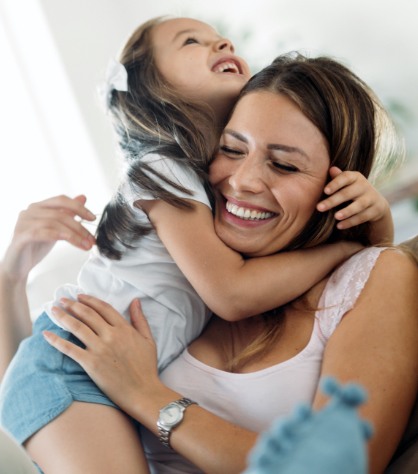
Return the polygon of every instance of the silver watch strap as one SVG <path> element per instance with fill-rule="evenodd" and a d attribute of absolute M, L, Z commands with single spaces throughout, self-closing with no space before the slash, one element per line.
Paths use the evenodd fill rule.
<path fill-rule="evenodd" d="M 172 449 L 170 442 L 171 429 L 167 429 L 163 427 L 159 424 L 157 423 L 159 434 L 159 439 L 162 444 L 166 447 L 170 449 Z M 174 402 L 186 408 L 191 405 L 193 404 L 197 404 L 197 402 L 185 397 L 182 398 Z"/>
<path fill-rule="evenodd" d="M 192 404 L 196 404 L 198 403 L 188 398 L 184 397 L 180 399 L 175 402 L 181 405 L 185 408 Z"/>

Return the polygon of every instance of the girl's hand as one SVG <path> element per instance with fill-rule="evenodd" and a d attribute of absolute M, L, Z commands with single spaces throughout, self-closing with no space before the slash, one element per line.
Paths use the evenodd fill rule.
<path fill-rule="evenodd" d="M 128 412 L 139 396 L 152 397 L 153 386 L 160 385 L 158 375 L 156 346 L 147 322 L 143 314 L 138 299 L 132 302 L 130 308 L 132 325 L 127 322 L 112 306 L 96 298 L 80 294 L 77 301 L 65 299 L 59 301 L 65 310 L 57 307 L 53 309 L 54 315 L 61 325 L 79 339 L 86 347 L 82 348 L 46 330 L 43 335 L 49 343 L 57 349 L 80 364 L 97 385 L 120 407 Z"/>
<path fill-rule="evenodd" d="M 340 229 L 347 229 L 365 222 L 391 221 L 390 207 L 387 201 L 372 185 L 361 173 L 353 171 L 342 171 L 336 167 L 330 167 L 330 174 L 332 179 L 327 185 L 324 190 L 325 194 L 329 195 L 330 197 L 318 203 L 317 209 L 322 212 L 327 211 L 347 201 L 347 206 L 336 212 L 335 217 L 338 222 L 337 227 Z"/>
<path fill-rule="evenodd" d="M 88 250 L 95 244 L 95 237 L 85 228 L 79 220 L 94 221 L 96 217 L 85 207 L 86 197 L 82 195 L 72 198 L 62 195 L 32 204 L 25 210 L 20 213 L 15 228 L 13 238 L 5 254 L 2 264 L 2 269 L 10 277 L 18 281 L 25 281 L 29 273 L 50 251 L 58 240 L 64 240 L 81 249 Z"/>

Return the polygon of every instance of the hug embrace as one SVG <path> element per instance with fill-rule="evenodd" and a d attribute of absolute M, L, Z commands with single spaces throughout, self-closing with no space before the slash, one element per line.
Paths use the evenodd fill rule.
<path fill-rule="evenodd" d="M 103 212 L 95 238 L 83 227 L 79 219 L 94 220 L 83 195 L 72 199 L 62 195 L 34 204 L 19 216 L 14 237 L 0 267 L 2 333 L 16 336 L 28 320 L 25 286 L 29 272 L 48 252 L 57 239 L 92 251 L 78 277 L 78 286 L 64 285 L 34 323 L 33 334 L 22 342 L 0 386 L 0 423 L 26 450 L 41 473 L 242 472 L 259 435 L 270 427 L 272 420 L 288 416 L 302 402 L 321 412 L 328 399 L 317 387 L 325 375 L 344 383 L 353 381 L 365 388 L 369 398 L 358 410 L 373 426 L 373 436 L 362 444 L 370 473 L 384 472 L 400 442 L 417 395 L 418 345 L 418 268 L 411 256 L 392 245 L 393 227 L 388 203 L 368 181 L 371 171 L 394 152 L 390 122 L 372 90 L 347 67 L 328 57 L 309 58 L 298 54 L 281 55 L 251 79 L 248 65 L 235 54 L 233 45 L 205 23 L 186 18 L 156 19 L 140 26 L 129 39 L 112 73 L 105 97 L 126 164 L 120 187 Z M 318 467 L 305 466 L 306 472 L 328 474 L 317 455 Z"/>

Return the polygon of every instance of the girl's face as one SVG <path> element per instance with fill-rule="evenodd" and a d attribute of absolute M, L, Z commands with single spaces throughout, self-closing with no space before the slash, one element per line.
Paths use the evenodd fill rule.
<path fill-rule="evenodd" d="M 221 37 L 213 28 L 206 24 L 196 20 L 184 18 L 165 21 L 153 28 L 152 37 L 156 66 L 165 79 L 186 99 L 201 100 L 210 105 L 219 118 L 224 118 L 229 111 L 241 90 L 250 77 L 250 70 L 245 61 L 234 54 L 234 48 L 230 41 Z"/>
<path fill-rule="evenodd" d="M 238 103 L 221 137 L 220 146 L 210 167 L 210 180 L 215 191 L 216 207 L 215 226 L 217 234 L 228 246 L 250 257 L 273 254 L 282 249 L 304 228 L 323 192 L 330 164 L 327 142 L 317 127 L 303 114 L 295 103 L 285 96 L 265 91 L 257 91 L 244 96 Z"/>

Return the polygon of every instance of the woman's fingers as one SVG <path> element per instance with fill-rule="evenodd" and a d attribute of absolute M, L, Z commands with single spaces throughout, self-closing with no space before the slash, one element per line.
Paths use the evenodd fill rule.
<path fill-rule="evenodd" d="M 59 195 L 45 200 L 30 204 L 27 210 L 46 209 L 54 209 L 68 214 L 72 216 L 72 217 L 77 216 L 82 219 L 86 220 L 91 221 L 95 220 L 95 216 L 90 210 L 85 207 L 86 199 L 85 195 L 80 195 L 73 198 L 63 195 Z"/>
<path fill-rule="evenodd" d="M 76 316 L 68 315 L 61 307 L 54 309 L 56 317 L 61 324 L 78 338 L 85 345 L 84 349 L 49 332 L 44 332 L 44 336 L 48 343 L 80 364 L 99 387 L 117 404 L 122 408 L 131 407 L 140 391 L 153 393 L 153 386 L 161 384 L 158 378 L 157 357 L 157 351 L 155 343 L 151 336 L 146 335 L 149 330 L 139 305 L 135 302 L 131 307 L 133 318 L 141 329 L 137 329 L 123 319 L 121 315 L 106 303 L 90 296 L 80 295 L 80 301 L 64 302 L 66 309 Z M 108 323 L 105 318 L 118 323 L 114 325 Z M 125 387 L 122 392 L 119 387 Z M 97 335 L 92 327 L 98 332 Z"/>
<path fill-rule="evenodd" d="M 65 240 L 80 248 L 90 248 L 95 242 L 94 236 L 82 225 L 82 221 L 91 221 L 95 220 L 95 215 L 84 206 L 85 196 L 78 196 L 73 199 L 66 196 L 58 196 L 36 203 L 31 204 L 27 209 L 21 212 L 15 230 L 15 235 L 20 236 L 26 236 L 27 240 L 36 239 L 38 235 L 47 236 L 52 241 Z"/>
<path fill-rule="evenodd" d="M 41 216 L 28 215 L 28 216 L 21 215 L 15 230 L 14 238 L 19 239 L 21 243 L 42 242 L 55 242 L 59 240 L 64 240 L 74 245 L 83 249 L 90 249 L 95 242 L 94 236 L 79 222 L 67 215 L 63 215 L 57 211 L 44 210 Z"/>
<path fill-rule="evenodd" d="M 80 347 L 75 344 L 63 339 L 54 333 L 49 331 L 44 331 L 43 333 L 44 337 L 49 344 L 78 363 L 83 367 L 85 366 L 86 351 Z"/>
<path fill-rule="evenodd" d="M 131 303 L 129 308 L 131 321 L 133 326 L 144 338 L 149 339 L 153 339 L 152 333 L 147 320 L 144 315 L 142 311 L 142 307 L 139 299 L 134 299 Z"/>
<path fill-rule="evenodd" d="M 84 306 L 89 308 L 104 321 L 108 324 L 112 326 L 116 326 L 121 325 L 128 324 L 121 314 L 116 310 L 111 305 L 100 299 L 94 297 L 90 295 L 80 294 L 79 293 L 78 298 L 79 302 L 83 304 Z M 75 304 L 75 315 L 78 316 L 79 314 L 78 306 Z"/>
<path fill-rule="evenodd" d="M 86 322 L 86 311 L 82 308 L 78 308 L 78 313 L 84 315 L 80 317 L 76 316 L 77 317 L 72 316 L 74 305 L 68 303 L 70 300 L 63 299 L 61 303 L 65 309 L 65 310 L 59 307 L 53 307 L 52 312 L 55 318 L 63 328 L 75 336 L 87 347 L 94 344 L 94 336 L 98 333 L 93 329 L 94 323 Z"/>

